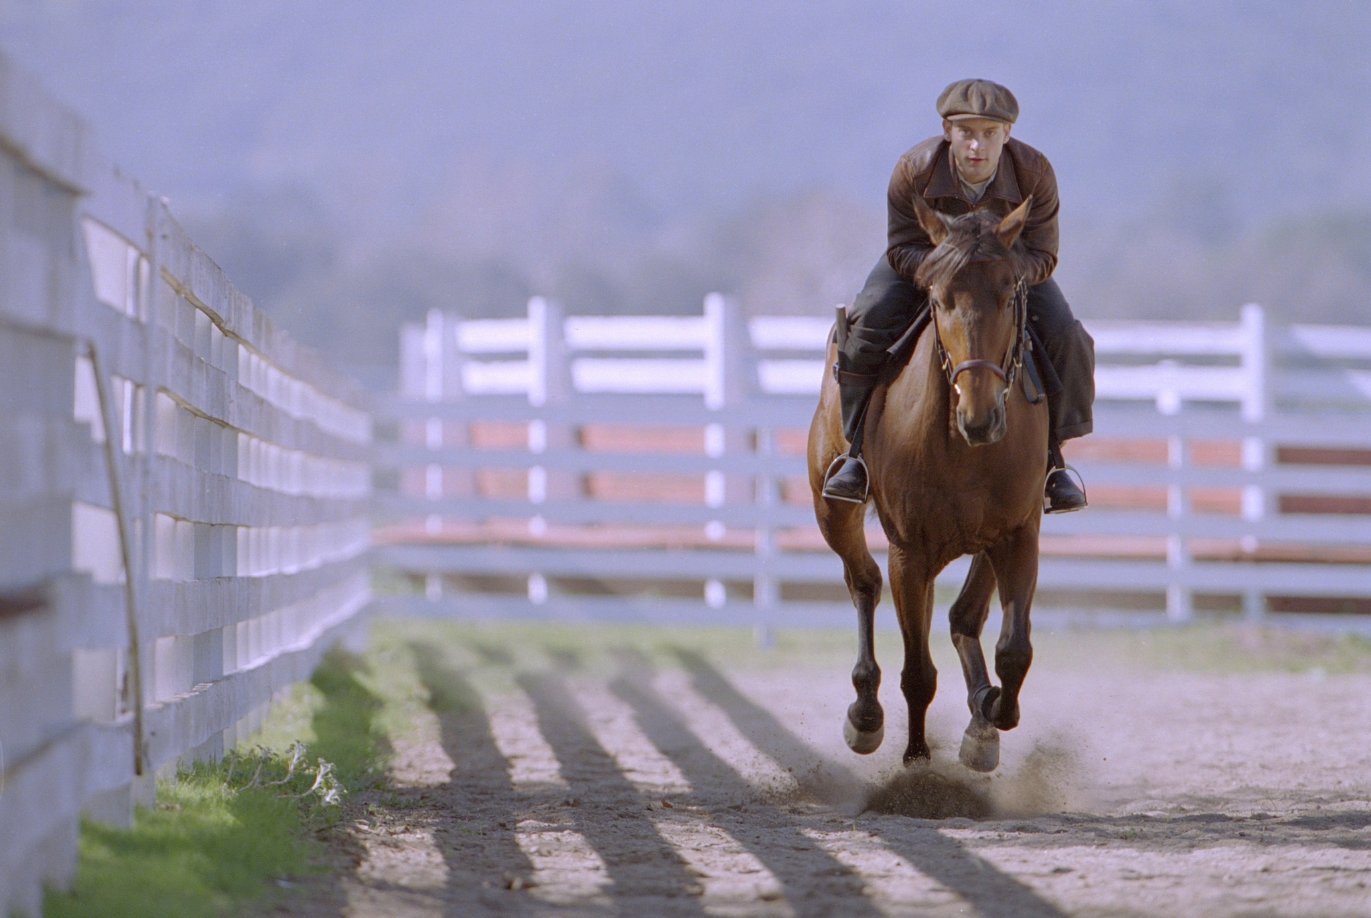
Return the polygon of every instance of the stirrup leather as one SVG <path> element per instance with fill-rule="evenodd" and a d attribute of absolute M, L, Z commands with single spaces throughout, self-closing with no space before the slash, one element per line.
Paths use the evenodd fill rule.
<path fill-rule="evenodd" d="M 870 485 L 869 470 L 863 458 L 859 455 L 855 456 L 844 453 L 835 457 L 826 470 L 824 477 L 824 486 L 822 490 L 822 496 L 826 499 L 860 504 L 864 504 L 869 494 Z M 835 472 L 847 459 L 859 464 L 862 468 L 865 485 L 861 498 L 856 498 L 835 494 L 829 494 L 828 485 Z"/>

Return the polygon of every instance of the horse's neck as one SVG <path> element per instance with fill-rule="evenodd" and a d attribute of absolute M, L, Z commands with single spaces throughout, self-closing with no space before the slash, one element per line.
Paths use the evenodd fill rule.
<path fill-rule="evenodd" d="M 938 425 L 949 429 L 951 408 L 949 385 L 938 359 L 933 339 L 934 333 L 930 326 L 920 337 L 908 363 L 899 376 L 897 384 L 901 391 L 899 402 L 903 408 L 902 412 L 917 428 L 926 430 Z"/>

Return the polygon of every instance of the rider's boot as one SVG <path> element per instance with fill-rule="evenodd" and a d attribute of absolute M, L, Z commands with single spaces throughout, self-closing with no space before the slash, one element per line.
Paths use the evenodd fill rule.
<path fill-rule="evenodd" d="M 865 463 L 859 455 L 845 454 L 834 461 L 840 464 L 832 470 L 823 487 L 822 494 L 825 499 L 857 503 L 865 503 L 869 484 Z"/>
<path fill-rule="evenodd" d="M 1048 459 L 1048 471 L 1045 484 L 1044 503 L 1044 513 L 1051 514 L 1077 511 L 1088 507 L 1087 497 L 1082 485 L 1077 483 L 1079 473 L 1065 463 L 1062 455 L 1060 443 L 1054 439 L 1049 442 Z"/>
<path fill-rule="evenodd" d="M 872 392 L 872 387 L 852 384 L 840 384 L 839 391 L 844 433 L 849 442 L 858 444 L 836 459 L 829 469 L 822 491 L 824 499 L 858 503 L 864 503 L 867 497 L 869 486 L 866 464 L 861 457 L 860 436 L 866 408 Z"/>

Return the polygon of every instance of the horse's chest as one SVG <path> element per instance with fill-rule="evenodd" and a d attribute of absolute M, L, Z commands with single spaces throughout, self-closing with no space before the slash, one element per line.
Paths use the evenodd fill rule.
<path fill-rule="evenodd" d="M 998 488 L 983 484 L 954 487 L 931 488 L 915 486 L 905 489 L 896 502 L 878 501 L 878 513 L 887 536 L 891 542 L 941 563 L 981 551 L 1004 540 L 1010 533 L 1020 528 L 1031 511 L 1026 505 L 1026 498 L 1019 487 Z"/>

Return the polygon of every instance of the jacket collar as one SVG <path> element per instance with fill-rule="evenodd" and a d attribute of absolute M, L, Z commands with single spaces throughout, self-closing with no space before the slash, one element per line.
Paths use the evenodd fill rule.
<path fill-rule="evenodd" d="M 966 200 L 953 166 L 949 143 L 944 140 L 937 155 L 933 173 L 923 195 L 928 198 L 952 196 Z M 996 173 L 980 199 L 984 201 L 990 198 L 999 198 L 1016 205 L 1023 201 L 1012 157 L 1009 153 L 1009 143 L 1005 144 Z"/>

